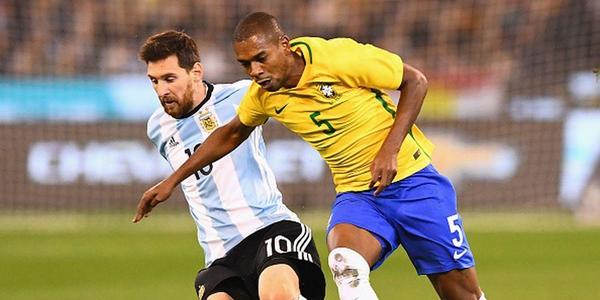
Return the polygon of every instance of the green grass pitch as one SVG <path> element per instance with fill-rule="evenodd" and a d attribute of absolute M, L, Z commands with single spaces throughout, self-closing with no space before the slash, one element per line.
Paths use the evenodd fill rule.
<path fill-rule="evenodd" d="M 158 210 L 140 224 L 130 224 L 131 215 L 121 214 L 87 215 L 30 215 L 16 216 L 0 215 L 0 299 L 22 300 L 117 299 L 196 299 L 192 285 L 197 271 L 202 265 L 202 253 L 196 242 L 195 230 L 189 215 L 162 212 Z M 475 253 L 480 282 L 489 299 L 592 299 L 600 296 L 600 228 L 577 226 L 568 214 L 494 214 L 466 213 L 464 220 L 470 244 Z M 372 273 L 372 282 L 381 299 L 437 299 L 426 277 L 418 277 L 403 250 L 399 249 L 381 268 Z M 314 212 L 301 215 L 304 221 L 312 226 L 322 259 L 326 258 L 324 231 L 327 214 Z M 328 282 L 327 299 L 337 299 L 335 288 L 326 270 Z"/>

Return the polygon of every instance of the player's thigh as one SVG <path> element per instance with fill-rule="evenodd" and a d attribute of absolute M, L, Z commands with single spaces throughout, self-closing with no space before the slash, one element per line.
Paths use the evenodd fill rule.
<path fill-rule="evenodd" d="M 418 216 L 410 216 L 408 220 L 403 220 L 399 230 L 402 244 L 414 265 L 420 275 L 425 275 L 446 272 L 453 270 L 466 269 L 474 266 L 474 258 L 464 230 L 460 216 L 455 212 L 447 211 L 449 212 L 443 212 Z"/>
<path fill-rule="evenodd" d="M 366 259 L 370 266 L 374 269 L 378 267 L 398 244 L 398 240 L 395 228 L 388 220 L 378 206 L 379 199 L 374 196 L 372 192 L 369 191 L 365 192 L 349 192 L 338 194 L 332 208 L 331 215 L 328 227 L 327 238 L 328 246 L 330 250 L 340 247 L 345 247 L 354 250 Z"/>
<path fill-rule="evenodd" d="M 230 278 L 218 284 L 210 293 L 206 299 L 209 300 L 226 300 L 230 299 L 241 300 L 250 300 L 254 298 L 248 291 L 245 286 L 241 278 L 238 277 L 234 278 Z M 200 297 L 201 300 L 205 298 Z"/>
<path fill-rule="evenodd" d="M 463 227 L 462 220 L 457 211 L 456 194 L 449 180 L 440 174 L 432 167 L 428 167 L 393 185 L 392 190 L 397 197 L 381 203 L 382 210 L 389 214 L 389 219 L 394 221 L 401 242 L 419 274 L 424 275 L 467 269 L 474 266 L 474 259 Z"/>
<path fill-rule="evenodd" d="M 382 247 L 380 242 L 373 233 L 358 227 L 352 224 L 345 223 L 341 223 L 334 226 L 329 233 L 327 237 L 327 243 L 330 251 L 340 247 L 349 248 L 360 254 L 368 262 L 369 266 L 373 266 L 378 261 L 381 256 Z"/>
<path fill-rule="evenodd" d="M 323 299 L 325 292 L 325 278 L 320 265 L 320 258 L 309 227 L 298 222 L 282 221 L 269 227 L 267 231 L 260 241 L 258 249 L 254 253 L 255 260 L 258 267 L 259 276 L 263 276 L 278 275 L 273 270 L 286 270 L 293 273 L 287 273 L 288 277 L 282 277 L 282 283 L 291 280 L 298 282 L 300 291 L 303 296 L 308 299 Z M 268 273 L 264 274 L 262 273 L 269 269 Z M 280 265 L 272 269 L 270 267 Z M 297 276 L 295 280 L 293 275 Z"/>
<path fill-rule="evenodd" d="M 195 281 L 195 288 L 199 300 L 208 300 L 212 295 L 216 299 L 220 299 L 226 295 L 234 299 L 251 299 L 246 285 L 239 270 L 228 265 L 227 257 L 215 261 L 210 267 L 209 267 L 199 271 Z"/>
<path fill-rule="evenodd" d="M 268 266 L 261 273 L 259 277 L 259 295 L 261 299 L 297 299 L 300 294 L 299 278 L 294 269 L 290 265 L 281 263 Z"/>

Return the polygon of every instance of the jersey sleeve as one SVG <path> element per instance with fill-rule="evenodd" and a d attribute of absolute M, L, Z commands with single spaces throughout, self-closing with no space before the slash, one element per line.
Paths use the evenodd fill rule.
<path fill-rule="evenodd" d="M 147 135 L 149 139 L 157 149 L 163 158 L 167 159 L 165 151 L 163 146 L 164 144 L 161 138 L 160 129 L 160 119 L 162 115 L 161 110 L 162 112 L 162 106 L 155 111 L 149 119 L 147 123 Z"/>
<path fill-rule="evenodd" d="M 336 55 L 332 56 L 338 58 L 331 60 L 332 66 L 340 79 L 352 86 L 356 86 L 392 90 L 399 89 L 403 76 L 403 60 L 397 55 L 384 49 L 368 44 L 362 44 L 347 38 L 332 40 Z"/>
<path fill-rule="evenodd" d="M 268 120 L 268 115 L 264 111 L 263 107 L 256 93 L 257 91 L 256 86 L 255 88 L 254 83 L 247 91 L 242 99 L 237 111 L 239 119 L 244 125 L 252 127 L 258 126 L 263 124 Z"/>

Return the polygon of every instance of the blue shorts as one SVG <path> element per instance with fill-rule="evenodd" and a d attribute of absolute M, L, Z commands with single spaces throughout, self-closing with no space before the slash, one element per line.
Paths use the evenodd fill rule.
<path fill-rule="evenodd" d="M 474 259 L 468 244 L 461 218 L 457 212 L 456 193 L 450 181 L 430 165 L 410 176 L 391 184 L 377 197 L 373 196 L 374 189 L 360 192 L 346 192 L 338 194 L 333 206 L 327 233 L 337 224 L 348 223 L 371 232 L 379 241 L 382 247 L 381 257 L 371 269 L 376 269 L 399 245 L 403 246 L 419 275 L 439 273 L 457 269 L 474 267 Z"/>

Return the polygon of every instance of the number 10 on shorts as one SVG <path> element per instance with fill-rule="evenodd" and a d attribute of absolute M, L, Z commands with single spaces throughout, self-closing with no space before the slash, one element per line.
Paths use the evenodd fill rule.
<path fill-rule="evenodd" d="M 265 240 L 267 257 L 271 257 L 274 253 L 283 254 L 291 252 L 298 252 L 298 259 L 312 262 L 312 256 L 304 251 L 309 241 L 304 241 L 299 244 L 297 239 L 292 246 L 292 242 L 286 237 L 281 235 L 276 236 L 276 237 Z"/>

